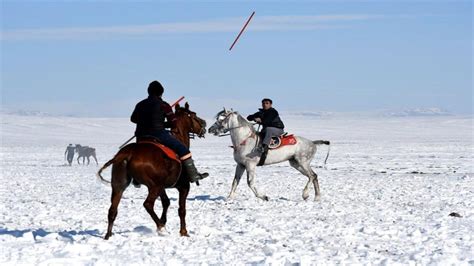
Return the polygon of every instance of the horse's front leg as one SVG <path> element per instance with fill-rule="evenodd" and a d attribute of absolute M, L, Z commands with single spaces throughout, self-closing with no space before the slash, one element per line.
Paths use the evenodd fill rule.
<path fill-rule="evenodd" d="M 238 163 L 235 170 L 235 174 L 230 193 L 228 197 L 229 200 L 234 198 L 235 196 L 235 192 L 238 185 L 244 172 L 245 172 L 245 166 L 239 163 Z"/>
<path fill-rule="evenodd" d="M 257 190 L 254 183 L 255 171 L 256 165 L 251 165 L 246 167 L 247 175 L 247 181 L 248 185 L 254 193 L 256 197 L 257 197 L 263 200 L 268 201 L 269 199 L 266 195 L 260 194 Z"/>
<path fill-rule="evenodd" d="M 178 186 L 179 194 L 179 207 L 178 211 L 180 219 L 180 235 L 189 237 L 189 235 L 186 228 L 186 223 L 185 219 L 186 213 L 186 204 L 187 196 L 189 192 L 190 188 L 190 184 L 187 182 L 186 184 L 179 187 Z"/>

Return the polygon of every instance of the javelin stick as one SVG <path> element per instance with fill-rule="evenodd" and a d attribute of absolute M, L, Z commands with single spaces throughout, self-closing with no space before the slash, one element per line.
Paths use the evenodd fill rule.
<path fill-rule="evenodd" d="M 124 143 L 118 148 L 120 149 L 124 147 L 126 145 L 134 138 L 136 137 L 134 136 L 131 137 Z M 174 104 L 170 106 L 173 107 L 176 105 L 186 97 L 183 96 L 181 97 L 174 103 L 172 103 Z"/>
<path fill-rule="evenodd" d="M 126 145 L 134 138 L 136 137 L 134 136 L 133 136 L 130 138 L 124 143 L 118 148 L 121 149 Z"/>
<path fill-rule="evenodd" d="M 255 11 L 253 11 L 253 12 L 245 24 L 236 38 L 230 48 L 229 51 L 232 50 L 233 47 L 236 43 L 247 26 L 254 15 L 255 13 Z"/>
<path fill-rule="evenodd" d="M 176 105 L 186 97 L 183 96 L 179 98 L 176 102 L 171 105 L 171 107 L 174 107 Z"/>

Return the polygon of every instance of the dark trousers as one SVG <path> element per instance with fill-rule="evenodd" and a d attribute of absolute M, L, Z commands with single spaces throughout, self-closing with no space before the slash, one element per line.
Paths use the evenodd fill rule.
<path fill-rule="evenodd" d="M 173 136 L 169 131 L 165 130 L 160 131 L 148 136 L 150 136 L 155 137 L 160 143 L 170 148 L 177 153 L 179 157 L 182 157 L 190 153 L 189 149 Z M 149 137 L 147 136 L 137 136 L 137 138 L 144 137 Z"/>

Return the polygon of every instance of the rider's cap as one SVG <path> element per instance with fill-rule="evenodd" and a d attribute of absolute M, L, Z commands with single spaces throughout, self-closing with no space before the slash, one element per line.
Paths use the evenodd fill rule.
<path fill-rule="evenodd" d="M 155 80 L 150 83 L 148 87 L 148 94 L 150 95 L 161 96 L 163 94 L 164 90 L 164 89 L 160 82 L 159 82 Z"/>

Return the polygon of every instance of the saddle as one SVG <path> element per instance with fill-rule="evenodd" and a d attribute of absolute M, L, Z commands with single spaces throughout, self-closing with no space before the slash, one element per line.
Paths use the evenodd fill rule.
<path fill-rule="evenodd" d="M 294 145 L 298 142 L 297 141 L 293 134 L 288 135 L 288 134 L 286 131 L 285 133 L 277 137 L 272 137 L 271 141 L 269 145 L 269 149 L 275 149 L 279 148 L 283 146 L 290 145 Z"/>
<path fill-rule="evenodd" d="M 159 141 L 155 138 L 139 138 L 137 141 L 137 143 L 148 143 L 152 144 L 156 147 L 162 150 L 168 158 L 172 159 L 180 163 L 181 163 L 181 160 L 180 160 L 178 155 L 170 148 L 158 142 Z"/>

